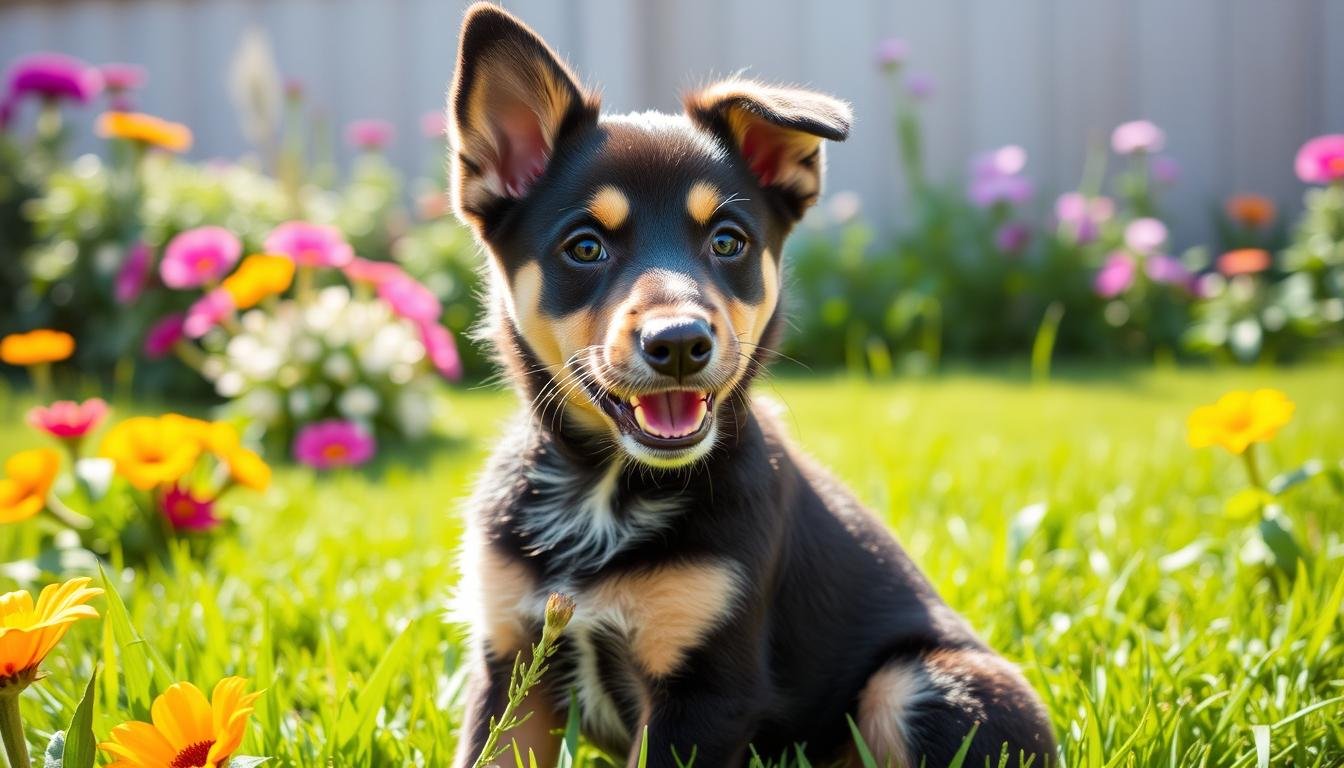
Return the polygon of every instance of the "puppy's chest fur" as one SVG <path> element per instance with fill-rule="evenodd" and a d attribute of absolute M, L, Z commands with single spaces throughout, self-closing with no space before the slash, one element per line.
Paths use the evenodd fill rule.
<path fill-rule="evenodd" d="M 548 594 L 557 591 L 574 597 L 577 607 L 552 666 L 550 689 L 564 707 L 572 690 L 577 697 L 587 734 L 607 745 L 626 745 L 648 704 L 648 685 L 677 672 L 691 653 L 730 616 L 742 593 L 741 567 L 723 558 L 680 559 L 662 562 L 638 556 L 639 565 L 625 565 L 622 555 L 665 536 L 690 503 L 675 490 L 633 490 L 619 460 L 593 472 L 567 465 L 560 459 L 540 452 L 518 476 L 519 482 L 497 486 L 493 516 L 475 519 L 469 534 L 463 596 L 471 607 L 476 640 L 496 658 L 509 659 L 538 638 Z"/>

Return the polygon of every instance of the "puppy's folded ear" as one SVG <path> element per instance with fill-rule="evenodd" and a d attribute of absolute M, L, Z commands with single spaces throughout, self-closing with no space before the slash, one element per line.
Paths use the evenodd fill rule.
<path fill-rule="evenodd" d="M 763 187 L 777 192 L 789 212 L 798 219 L 820 194 L 823 165 L 822 139 L 841 141 L 848 137 L 852 116 L 847 104 L 831 97 L 807 90 L 770 86 L 743 79 L 731 79 L 688 94 L 684 99 L 685 110 L 691 119 L 735 146 Z"/>
<path fill-rule="evenodd" d="M 569 132 L 598 118 L 598 99 L 584 92 L 568 68 L 536 33 L 498 6 L 480 2 L 467 10 L 462 28 L 456 74 L 449 101 L 454 202 L 460 215 L 470 223 L 483 226 L 510 201 L 522 198 L 545 171 L 562 139 Z"/>

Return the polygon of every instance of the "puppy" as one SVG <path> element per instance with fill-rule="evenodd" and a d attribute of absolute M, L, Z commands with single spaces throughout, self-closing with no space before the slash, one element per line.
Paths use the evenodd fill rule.
<path fill-rule="evenodd" d="M 577 700 L 585 737 L 635 766 L 646 727 L 649 766 L 741 766 L 755 753 L 775 759 L 803 743 L 811 761 L 859 764 L 848 715 L 881 765 L 945 766 L 975 726 L 968 765 L 1033 755 L 1036 767 L 1052 762 L 1056 752 L 1043 706 L 1014 666 L 992 652 L 942 600 L 879 521 L 844 488 L 796 450 L 768 412 L 752 404 L 747 391 L 781 333 L 781 254 L 786 236 L 821 191 L 824 140 L 844 140 L 850 127 L 850 108 L 829 96 L 732 78 L 687 95 L 684 114 L 601 115 L 598 101 L 535 33 L 502 9 L 481 3 L 467 11 L 449 106 L 455 207 L 488 253 L 491 317 L 488 334 L 526 406 L 495 452 L 469 506 L 462 594 L 474 605 L 471 681 L 456 765 L 470 766 L 505 703 L 512 660 L 538 636 L 548 592 L 574 596 L 578 608 L 542 686 L 525 702 L 531 718 L 510 736 L 544 766 L 554 765 L 571 691 Z"/>

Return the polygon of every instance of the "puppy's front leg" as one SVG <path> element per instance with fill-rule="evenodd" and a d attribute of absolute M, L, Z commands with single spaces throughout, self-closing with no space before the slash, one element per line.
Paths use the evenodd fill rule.
<path fill-rule="evenodd" d="M 693 756 L 696 768 L 733 768 L 746 764 L 749 744 L 755 732 L 759 718 L 759 703 L 763 699 L 755 695 L 757 687 L 749 685 L 731 692 L 716 684 L 712 688 L 693 692 L 678 684 L 673 691 L 660 692 L 649 713 L 647 767 L 652 768 L 678 768 L 678 757 L 682 765 L 689 765 Z M 627 765 L 633 768 L 638 765 L 641 735 L 637 733 Z"/>

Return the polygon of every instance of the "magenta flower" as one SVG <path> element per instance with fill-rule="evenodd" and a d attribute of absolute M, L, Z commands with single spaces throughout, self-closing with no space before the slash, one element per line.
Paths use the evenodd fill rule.
<path fill-rule="evenodd" d="M 1168 235 L 1167 227 L 1160 221 L 1154 218 L 1139 218 L 1129 223 L 1126 227 L 1124 233 L 1124 240 L 1127 247 L 1136 253 L 1143 254 L 1152 254 L 1166 242 Z"/>
<path fill-rule="evenodd" d="M 1007 175 L 1003 176 L 985 176 L 973 178 L 968 189 L 968 198 L 976 207 L 989 208 L 1001 203 L 1013 205 L 1023 204 L 1031 198 L 1033 187 L 1029 180 L 1019 175 Z"/>
<path fill-rule="evenodd" d="M 388 281 L 406 276 L 404 270 L 398 265 L 392 262 L 365 259 L 356 257 L 343 267 L 343 271 L 347 278 L 353 282 L 370 284 L 376 286 Z"/>
<path fill-rule="evenodd" d="M 108 409 L 106 402 L 98 398 L 92 398 L 81 403 L 72 401 L 56 401 L 47 406 L 38 406 L 31 409 L 26 416 L 29 425 L 54 437 L 63 440 L 77 440 L 82 438 L 98 426 L 106 416 Z"/>
<path fill-rule="evenodd" d="M 377 119 L 361 119 L 349 123 L 346 129 L 346 140 L 348 144 L 355 148 L 367 151 L 376 151 L 387 147 L 393 140 L 395 133 L 395 128 L 389 121 Z"/>
<path fill-rule="evenodd" d="M 365 428 L 354 422 L 332 419 L 309 424 L 300 430 L 292 447 L 295 460 L 319 470 L 325 470 L 339 467 L 360 465 L 372 459 L 376 451 L 376 440 Z"/>
<path fill-rule="evenodd" d="M 1099 235 L 1101 225 L 1110 220 L 1114 214 L 1114 204 L 1111 199 L 1103 196 L 1089 198 L 1079 192 L 1071 192 L 1060 195 L 1055 204 L 1055 216 L 1060 226 L 1073 237 L 1078 244 L 1086 244 L 1094 241 Z"/>
<path fill-rule="evenodd" d="M 1123 252 L 1112 253 L 1096 276 L 1094 282 L 1094 290 L 1100 297 L 1109 299 L 1124 293 L 1134 282 L 1136 270 L 1135 262 L 1132 256 Z"/>
<path fill-rule="evenodd" d="M 931 75 L 925 72 L 914 71 L 908 74 L 905 79 L 905 89 L 910 98 L 916 101 L 925 101 L 933 95 L 936 83 Z"/>
<path fill-rule="evenodd" d="M 153 253 L 151 247 L 142 241 L 137 241 L 128 250 L 114 281 L 114 295 L 117 302 L 124 305 L 131 304 L 137 300 L 145 287 L 149 278 Z"/>
<path fill-rule="evenodd" d="M 876 48 L 875 57 L 877 62 L 881 67 L 889 69 L 899 68 L 906 60 L 908 56 L 908 43 L 902 39 L 893 37 L 880 40 Z"/>
<path fill-rule="evenodd" d="M 143 351 L 147 358 L 154 359 L 160 359 L 166 356 L 172 351 L 176 344 L 183 340 L 185 336 L 184 328 L 186 317 L 185 313 L 172 313 L 162 318 L 151 327 L 146 336 Z"/>
<path fill-rule="evenodd" d="M 426 352 L 427 357 L 437 370 L 444 378 L 454 381 L 460 380 L 462 373 L 462 363 L 452 333 L 446 328 L 436 322 L 417 323 Z"/>
<path fill-rule="evenodd" d="M 290 221 L 276 227 L 267 237 L 264 245 L 265 251 L 286 255 L 302 266 L 331 267 L 343 267 L 354 258 L 353 250 L 336 227 L 313 224 L 305 221 Z"/>
<path fill-rule="evenodd" d="M 70 100 L 80 104 L 87 103 L 101 92 L 103 85 L 102 77 L 98 70 L 73 57 L 56 53 L 37 53 L 21 58 L 11 66 L 7 75 L 9 98 L 18 99 L 31 95 L 50 101 Z"/>
<path fill-rule="evenodd" d="M 195 497 L 189 490 L 174 485 L 160 499 L 160 510 L 175 530 L 196 532 L 208 531 L 216 527 L 220 521 L 214 510 L 215 504 L 213 500 Z"/>
<path fill-rule="evenodd" d="M 1129 155 L 1140 152 L 1153 154 L 1161 151 L 1165 145 L 1165 133 L 1153 123 L 1146 120 L 1137 120 L 1124 123 L 1116 127 L 1113 132 L 1111 142 L 1113 151 L 1120 155 Z"/>
<path fill-rule="evenodd" d="M 447 121 L 443 111 L 436 110 L 424 113 L 420 120 L 420 129 L 425 138 L 437 140 L 445 140 L 447 135 Z"/>
<path fill-rule="evenodd" d="M 442 306 L 435 294 L 416 280 L 405 274 L 378 284 L 377 288 L 378 294 L 392 309 L 398 316 L 420 323 L 436 323 L 442 313 Z"/>
<path fill-rule="evenodd" d="M 1194 282 L 1194 275 L 1177 259 L 1161 253 L 1148 256 L 1145 260 L 1145 272 L 1151 280 L 1157 283 L 1180 286 L 1190 289 Z"/>
<path fill-rule="evenodd" d="M 225 288 L 217 288 L 207 293 L 189 307 L 183 325 L 183 332 L 188 338 L 199 339 L 232 314 L 236 307 L 231 294 Z"/>
<path fill-rule="evenodd" d="M 1176 160 L 1168 155 L 1158 155 L 1153 157 L 1150 166 L 1152 178 L 1159 183 L 1165 185 L 1171 185 L 1179 181 L 1180 167 Z"/>
<path fill-rule="evenodd" d="M 169 287 L 176 289 L 188 289 L 214 283 L 226 276 L 240 258 L 243 246 L 240 240 L 228 230 L 217 226 L 205 226 L 183 232 L 174 237 L 168 244 L 159 267 L 161 280 Z"/>
<path fill-rule="evenodd" d="M 1311 139 L 1300 148 L 1295 159 L 1295 171 L 1300 180 L 1309 184 L 1329 184 L 1344 180 L 1344 134 L 1330 134 Z"/>
<path fill-rule="evenodd" d="M 1013 255 L 1017 254 L 1024 250 L 1030 241 L 1031 231 L 1027 224 L 1020 222 L 1008 222 L 1001 226 L 995 233 L 995 246 L 1002 253 Z"/>

